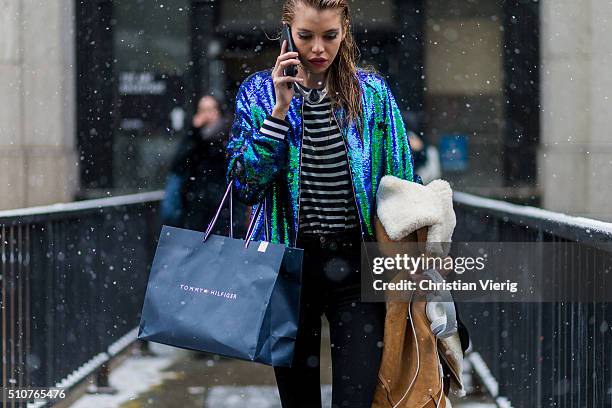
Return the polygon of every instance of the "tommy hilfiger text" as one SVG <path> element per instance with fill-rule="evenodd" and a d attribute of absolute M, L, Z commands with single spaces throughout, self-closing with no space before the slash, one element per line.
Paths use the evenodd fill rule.
<path fill-rule="evenodd" d="M 180 286 L 181 290 L 198 293 L 205 295 L 208 295 L 222 297 L 229 299 L 236 299 L 238 294 L 234 293 L 228 292 L 211 289 L 191 286 L 182 284 Z"/>

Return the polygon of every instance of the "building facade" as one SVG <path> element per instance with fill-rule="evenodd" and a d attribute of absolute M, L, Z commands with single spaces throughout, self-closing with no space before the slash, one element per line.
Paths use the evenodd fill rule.
<path fill-rule="evenodd" d="M 74 2 L 58 2 L 8 0 L 0 2 L 0 210 L 41 205 L 53 202 L 73 200 L 78 188 L 79 163 L 76 141 L 76 110 L 75 87 L 77 82 L 74 55 Z"/>
<path fill-rule="evenodd" d="M 271 66 L 277 54 L 281 0 L 113 0 L 65 1 L 60 5 L 37 1 L 5 0 L 0 27 L 0 80 L 7 91 L 0 94 L 0 153 L 3 157 L 2 189 L 12 192 L 0 202 L 3 209 L 71 199 L 104 196 L 161 188 L 176 142 L 188 125 L 198 97 L 209 91 L 224 101 L 229 117 L 237 87 L 248 74 Z M 607 7 L 592 0 L 586 9 L 568 1 L 502 0 L 353 0 L 354 32 L 362 55 L 361 64 L 373 66 L 386 76 L 411 129 L 439 149 L 444 177 L 452 182 L 454 189 L 581 214 L 594 214 L 610 194 L 596 194 L 596 185 L 610 172 L 605 129 L 607 104 L 605 64 L 610 53 L 605 42 Z M 570 22 L 576 28 L 570 36 L 564 28 Z M 573 195 L 557 187 L 572 185 Z M 48 29 L 35 28 L 43 17 Z M 595 167 L 608 169 L 592 176 Z"/>

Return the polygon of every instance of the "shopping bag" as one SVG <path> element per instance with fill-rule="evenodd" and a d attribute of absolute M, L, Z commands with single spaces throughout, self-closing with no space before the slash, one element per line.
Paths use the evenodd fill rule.
<path fill-rule="evenodd" d="M 245 240 L 222 236 L 210 234 L 231 188 L 229 185 L 216 215 L 205 232 L 163 226 L 151 269 L 141 316 L 138 338 L 182 348 L 202 351 L 275 366 L 291 366 L 298 324 L 303 250 L 265 241 L 251 241 L 257 217 L 266 215 L 264 205 L 258 205 L 253 215 Z"/>

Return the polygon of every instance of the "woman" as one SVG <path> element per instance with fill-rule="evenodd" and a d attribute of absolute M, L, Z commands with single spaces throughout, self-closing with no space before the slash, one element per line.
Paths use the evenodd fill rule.
<path fill-rule="evenodd" d="M 303 283 L 299 326 L 292 368 L 274 368 L 283 407 L 321 407 L 319 365 L 321 315 L 325 313 L 330 325 L 333 382 L 332 387 L 332 406 L 337 407 L 370 407 L 381 360 L 385 303 L 360 303 L 360 243 L 374 240 L 375 195 L 380 179 L 387 173 L 413 182 L 413 173 L 410 150 L 400 111 L 384 79 L 373 73 L 356 68 L 356 50 L 350 28 L 348 0 L 287 0 L 283 6 L 282 21 L 290 25 L 297 53 L 288 52 L 284 42 L 273 69 L 256 73 L 245 80 L 237 95 L 236 114 L 228 147 L 229 159 L 228 177 L 240 199 L 248 204 L 266 203 L 266 212 L 257 222 L 255 237 L 304 248 Z M 284 76 L 284 69 L 291 65 L 298 66 L 297 77 Z"/>

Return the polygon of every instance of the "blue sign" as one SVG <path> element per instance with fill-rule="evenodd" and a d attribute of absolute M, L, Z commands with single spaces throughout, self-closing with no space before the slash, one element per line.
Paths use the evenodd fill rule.
<path fill-rule="evenodd" d="M 467 170 L 468 164 L 467 137 L 464 135 L 442 135 L 439 142 L 439 148 L 441 164 L 442 171 L 459 172 Z"/>

